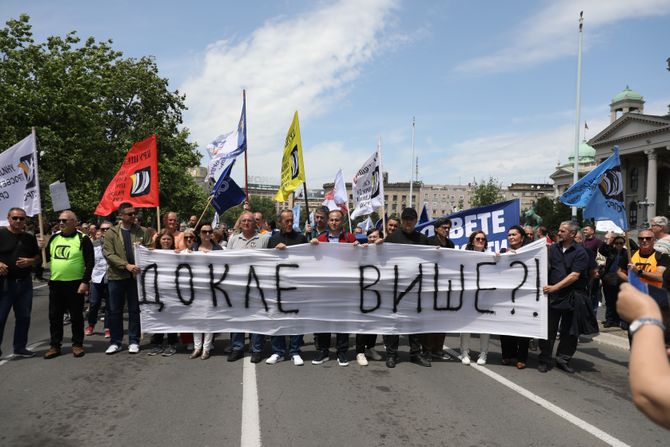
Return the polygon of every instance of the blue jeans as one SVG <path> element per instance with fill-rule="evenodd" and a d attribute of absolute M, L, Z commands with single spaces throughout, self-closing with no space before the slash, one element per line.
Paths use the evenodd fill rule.
<path fill-rule="evenodd" d="M 99 310 L 101 306 L 103 298 L 109 303 L 108 292 L 108 286 L 106 282 L 96 283 L 91 282 L 90 287 L 90 306 L 88 316 L 88 325 L 95 326 L 98 318 Z M 105 312 L 104 328 L 109 328 L 109 304 L 106 305 Z"/>
<path fill-rule="evenodd" d="M 123 311 L 125 302 L 127 301 L 129 317 L 128 332 L 129 344 L 139 344 L 141 328 L 140 325 L 140 311 L 136 280 L 132 278 L 121 280 L 109 280 L 108 284 L 109 298 L 108 304 L 109 314 L 109 326 L 111 338 L 110 343 L 121 346 L 123 339 Z"/>
<path fill-rule="evenodd" d="M 33 294 L 32 281 L 30 277 L 23 279 L 9 279 L 5 277 L 0 277 L 0 344 L 1 344 L 7 319 L 12 308 L 14 309 L 15 319 L 13 346 L 15 352 L 26 349 L 31 316 Z"/>
<path fill-rule="evenodd" d="M 281 357 L 285 357 L 286 351 L 286 336 L 272 336 L 271 339 L 272 353 L 280 356 Z M 303 339 L 303 335 L 290 335 L 289 338 L 289 352 L 291 356 L 297 355 L 301 355 L 300 347 L 302 343 Z"/>
<path fill-rule="evenodd" d="M 265 335 L 250 333 L 251 353 L 258 353 L 262 352 L 263 346 L 265 339 Z M 245 333 L 231 333 L 231 342 L 232 350 L 237 351 L 242 351 L 244 348 L 244 341 Z"/>

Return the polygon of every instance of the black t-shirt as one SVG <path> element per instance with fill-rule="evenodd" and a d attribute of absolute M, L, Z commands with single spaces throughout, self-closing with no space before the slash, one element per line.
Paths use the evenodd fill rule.
<path fill-rule="evenodd" d="M 304 234 L 299 233 L 294 230 L 288 233 L 280 232 L 272 235 L 268 243 L 268 248 L 275 248 L 279 243 L 283 243 L 288 246 L 294 245 L 303 244 L 308 242 Z"/>
<path fill-rule="evenodd" d="M 30 277 L 31 267 L 20 268 L 15 265 L 19 257 L 36 257 L 39 253 L 39 248 L 35 236 L 25 232 L 17 234 L 11 232 L 5 227 L 0 228 L 0 261 L 7 265 L 9 270 L 7 277 L 14 279 L 22 279 Z"/>
<path fill-rule="evenodd" d="M 429 245 L 440 246 L 440 247 L 449 248 L 455 248 L 455 246 L 453 242 L 448 238 L 445 240 L 444 246 L 443 244 L 441 244 L 440 240 L 437 235 L 434 235 L 427 238 L 428 242 Z"/>
<path fill-rule="evenodd" d="M 428 238 L 424 234 L 417 231 L 413 231 L 412 233 L 405 233 L 402 229 L 398 229 L 389 235 L 385 240 L 385 242 L 403 244 L 429 245 Z"/>
<path fill-rule="evenodd" d="M 127 230 L 121 227 L 121 232 L 123 239 L 126 256 L 126 259 L 129 264 L 134 264 L 135 262 L 134 258 L 134 254 L 131 237 L 130 230 Z"/>

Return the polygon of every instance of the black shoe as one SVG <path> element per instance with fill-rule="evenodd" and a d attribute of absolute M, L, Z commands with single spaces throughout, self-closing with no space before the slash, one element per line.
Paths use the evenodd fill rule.
<path fill-rule="evenodd" d="M 261 360 L 262 359 L 261 354 L 260 352 L 252 352 L 250 361 L 252 362 L 250 363 L 259 363 Z"/>
<path fill-rule="evenodd" d="M 548 365 L 545 363 L 539 363 L 537 368 L 539 372 L 544 373 L 546 373 L 548 370 Z"/>
<path fill-rule="evenodd" d="M 244 357 L 244 353 L 243 350 L 232 350 L 227 359 L 228 362 L 233 362 L 238 360 Z"/>
<path fill-rule="evenodd" d="M 608 328 L 618 326 L 616 323 L 607 321 L 609 322 L 604 322 L 603 325 L 604 328 Z"/>
<path fill-rule="evenodd" d="M 396 356 L 392 355 L 388 355 L 386 359 L 385 363 L 388 368 L 395 368 L 397 360 Z"/>
<path fill-rule="evenodd" d="M 556 366 L 567 373 L 571 374 L 575 373 L 575 370 L 569 366 L 567 362 L 562 360 L 556 360 Z"/>
<path fill-rule="evenodd" d="M 431 360 L 426 356 L 424 356 L 420 354 L 416 355 L 414 355 L 410 357 L 410 361 L 413 363 L 426 367 L 431 367 Z"/>
<path fill-rule="evenodd" d="M 327 351 L 318 351 L 315 357 L 312 361 L 313 366 L 314 365 L 319 365 L 324 363 L 325 362 L 329 361 L 329 351 L 325 350 Z"/>

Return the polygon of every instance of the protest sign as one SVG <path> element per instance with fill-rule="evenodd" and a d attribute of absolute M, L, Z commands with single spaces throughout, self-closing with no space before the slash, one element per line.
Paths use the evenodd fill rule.
<path fill-rule="evenodd" d="M 542 288 L 546 283 L 547 253 L 544 240 L 522 247 L 518 252 L 497 256 L 493 254 L 422 246 L 387 244 L 365 247 L 342 244 L 299 245 L 282 250 L 227 250 L 215 252 L 177 253 L 167 250 L 136 249 L 136 259 L 142 271 L 137 278 L 143 330 L 147 332 L 249 332 L 273 335 L 282 335 L 325 332 L 395 334 L 443 332 L 467 332 L 500 334 L 545 338 L 547 329 L 547 304 Z"/>
<path fill-rule="evenodd" d="M 53 209 L 54 211 L 59 212 L 57 211 L 67 210 L 71 207 L 67 190 L 65 182 L 57 181 L 49 185 L 50 192 Z"/>
<path fill-rule="evenodd" d="M 16 207 L 24 209 L 28 216 L 33 216 L 41 212 L 41 206 L 35 136 L 33 133 L 0 154 L 0 225 L 8 225 L 6 216 L 11 208 Z"/>
<path fill-rule="evenodd" d="M 468 241 L 470 234 L 476 230 L 482 230 L 487 236 L 488 248 L 489 252 L 499 252 L 501 248 L 507 248 L 507 228 L 519 224 L 520 212 L 519 199 L 514 199 L 509 201 L 460 211 L 444 217 L 451 219 L 452 225 L 449 237 L 457 248 L 464 248 Z M 434 234 L 433 225 L 436 219 L 417 225 L 416 229 L 429 236 Z"/>

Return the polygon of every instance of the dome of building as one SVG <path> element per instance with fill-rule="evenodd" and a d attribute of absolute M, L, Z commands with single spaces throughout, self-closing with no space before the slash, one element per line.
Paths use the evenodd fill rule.
<path fill-rule="evenodd" d="M 583 140 L 579 146 L 579 163 L 590 163 L 595 161 L 596 150 L 594 148 L 587 144 L 586 140 Z M 569 162 L 574 164 L 574 154 L 569 156 Z"/>
<path fill-rule="evenodd" d="M 612 98 L 612 103 L 614 103 L 625 100 L 631 100 L 642 101 L 642 95 L 637 92 L 630 89 L 627 85 L 626 88 Z"/>

